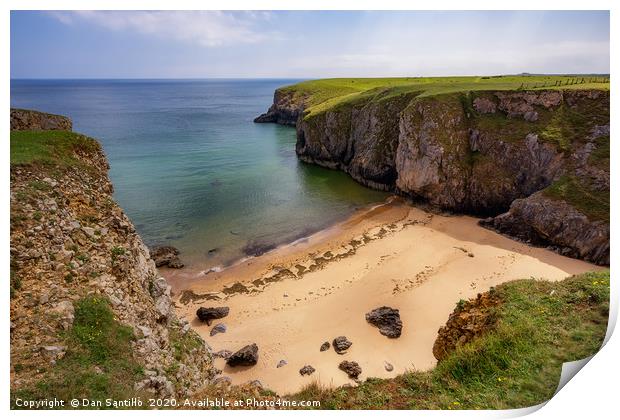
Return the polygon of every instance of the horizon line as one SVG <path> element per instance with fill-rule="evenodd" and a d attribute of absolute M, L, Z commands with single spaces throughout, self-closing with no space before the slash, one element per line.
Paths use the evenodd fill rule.
<path fill-rule="evenodd" d="M 371 76 L 349 77 L 345 76 L 331 77 L 293 77 L 289 76 L 283 77 L 10 77 L 10 81 L 19 80 L 288 80 L 310 80 L 333 79 L 375 79 L 379 78 L 386 79 L 446 78 L 465 77 L 492 77 L 515 76 L 527 77 L 532 76 L 605 76 L 610 77 L 610 73 L 584 72 L 586 73 L 530 73 L 524 72 L 522 73 L 512 73 L 488 75 L 472 75 L 428 76 Z"/>

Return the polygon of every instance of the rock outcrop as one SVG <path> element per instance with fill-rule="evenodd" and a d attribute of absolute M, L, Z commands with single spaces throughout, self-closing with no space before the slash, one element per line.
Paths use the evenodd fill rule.
<path fill-rule="evenodd" d="M 10 115 L 10 126 L 12 131 L 18 131 L 31 130 L 35 131 L 52 130 L 57 130 L 72 131 L 72 120 L 64 116 L 46 113 L 30 110 L 11 108 Z"/>
<path fill-rule="evenodd" d="M 10 243 L 12 298 L 10 303 L 11 327 L 11 389 L 16 390 L 30 387 L 47 377 L 64 354 L 49 349 L 62 349 L 69 345 L 66 341 L 67 332 L 71 331 L 80 302 L 93 296 L 109 305 L 116 321 L 132 333 L 132 356 L 143 369 L 142 379 L 135 383 L 135 389 L 161 396 L 186 396 L 207 383 L 214 375 L 210 351 L 205 343 L 186 322 L 177 318 L 171 297 L 171 288 L 159 274 L 148 251 L 131 222 L 112 198 L 113 187 L 108 178 L 108 162 L 99 144 L 93 139 L 80 136 L 80 146 L 73 151 L 72 164 L 65 167 L 51 165 L 27 164 L 11 165 L 11 232 Z M 33 111 L 11 110 L 12 129 L 23 130 L 57 129 L 66 130 L 71 128 L 70 120 Z"/>
<path fill-rule="evenodd" d="M 497 320 L 494 309 L 501 302 L 492 288 L 491 291 L 476 295 L 477 297 L 468 301 L 461 301 L 451 315 L 445 325 L 440 328 L 435 342 L 433 348 L 433 354 L 438 361 L 442 360 L 451 353 L 458 347 L 463 345 L 482 335 L 495 326 Z"/>
<path fill-rule="evenodd" d="M 508 212 L 495 217 L 482 220 L 481 225 L 486 226 L 524 241 L 541 246 L 550 246 L 560 254 L 576 258 L 582 258 L 603 265 L 610 265 L 610 251 L 609 247 L 610 229 L 609 223 L 601 220 L 592 220 L 574 207 L 563 201 L 546 197 L 543 192 L 538 192 L 528 197 L 515 200 L 512 204 Z"/>
<path fill-rule="evenodd" d="M 151 252 L 151 258 L 154 260 L 156 267 L 166 266 L 170 268 L 181 268 L 185 266 L 181 261 L 179 257 L 179 250 L 171 246 L 160 246 L 152 249 Z"/>
<path fill-rule="evenodd" d="M 508 226 L 513 219 L 516 224 L 518 208 L 510 209 L 514 201 L 551 187 L 564 176 L 588 177 L 588 194 L 605 196 L 609 207 L 609 92 L 601 90 L 555 90 L 466 92 L 421 96 L 416 93 L 391 94 L 389 89 L 331 106 L 305 108 L 309 100 L 290 87 L 282 92 L 277 91 L 266 121 L 290 124 L 296 119 L 297 137 L 296 152 L 300 160 L 347 172 L 357 181 L 372 188 L 390 191 L 419 200 L 441 209 L 483 216 L 498 216 L 510 210 L 511 215 L 486 225 L 509 234 L 520 227 Z M 576 202 L 569 193 L 554 198 L 558 205 L 544 207 L 545 214 L 531 214 L 535 219 L 519 218 L 519 222 L 532 225 L 528 237 L 539 236 L 537 242 L 556 246 L 564 253 L 601 264 L 609 264 L 609 236 L 601 238 L 610 222 L 582 211 L 589 204 Z M 566 211 L 549 213 L 557 207 L 571 207 L 586 218 L 581 224 L 596 227 L 583 238 L 561 229 L 571 229 L 571 225 L 561 223 Z M 550 223 L 560 229 L 551 233 L 542 231 L 535 226 Z"/>
<path fill-rule="evenodd" d="M 274 100 L 273 104 L 266 113 L 262 114 L 254 119 L 254 123 L 277 123 L 277 124 L 294 126 L 304 110 L 304 98 L 295 96 L 294 92 L 285 92 L 277 89 L 274 95 Z"/>

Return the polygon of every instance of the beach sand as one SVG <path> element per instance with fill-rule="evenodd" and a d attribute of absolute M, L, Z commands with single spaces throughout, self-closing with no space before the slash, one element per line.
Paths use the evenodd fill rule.
<path fill-rule="evenodd" d="M 218 273 L 192 270 L 161 270 L 176 292 L 179 316 L 188 320 L 214 351 L 226 349 L 234 352 L 247 344 L 256 343 L 259 348 L 259 363 L 253 367 L 229 368 L 220 357 L 215 363 L 235 384 L 255 380 L 280 394 L 293 393 L 315 380 L 325 387 L 356 383 L 337 367 L 342 360 L 357 361 L 363 369 L 360 379 L 371 377 L 392 377 L 409 370 L 427 370 L 436 364 L 431 350 L 438 330 L 444 324 L 460 299 L 469 299 L 491 287 L 510 280 L 530 277 L 559 280 L 569 275 L 600 269 L 595 265 L 561 256 L 546 249 L 531 247 L 478 226 L 474 217 L 435 215 L 411 206 L 396 197 L 383 204 L 359 212 L 346 221 L 326 230 L 258 257 L 241 262 Z M 365 313 L 384 305 L 399 309 L 403 325 L 401 338 L 389 339 L 365 321 Z M 230 315 L 207 326 L 196 319 L 195 312 L 200 306 L 229 306 Z M 321 344 L 343 334 L 354 343 L 345 355 L 337 355 L 333 349 L 320 353 Z M 227 332 L 210 337 L 210 330 L 218 321 L 226 324 Z M 298 369 L 309 364 L 317 370 L 310 376 L 301 376 Z M 393 372 L 386 371 L 385 362 L 394 366 Z M 281 359 L 288 363 L 282 367 L 276 367 Z"/>

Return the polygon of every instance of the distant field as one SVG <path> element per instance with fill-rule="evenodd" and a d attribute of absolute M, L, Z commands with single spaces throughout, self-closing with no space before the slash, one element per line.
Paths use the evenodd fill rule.
<path fill-rule="evenodd" d="M 422 96 L 429 96 L 438 94 L 465 91 L 494 90 L 503 90 L 570 89 L 609 89 L 609 78 L 598 76 L 487 76 L 483 77 L 445 77 L 379 78 L 344 78 L 312 80 L 281 88 L 282 92 L 293 92 L 294 98 L 306 98 L 306 108 L 310 114 L 318 113 L 324 110 L 346 102 L 361 100 L 370 96 L 389 97 L 395 95 L 417 92 Z"/>

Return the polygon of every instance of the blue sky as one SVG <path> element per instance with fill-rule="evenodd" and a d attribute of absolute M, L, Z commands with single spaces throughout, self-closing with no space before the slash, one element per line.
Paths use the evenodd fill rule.
<path fill-rule="evenodd" d="M 584 11 L 565 12 L 551 11 L 483 12 L 469 11 L 409 11 L 405 12 L 333 11 L 304 12 L 292 11 L 257 12 L 198 12 L 142 11 L 94 12 L 12 11 L 11 16 L 11 78 L 181 78 L 242 77 L 307 78 L 324 77 L 485 75 L 520 73 L 608 73 L 610 64 L 609 51 L 609 13 Z"/>

